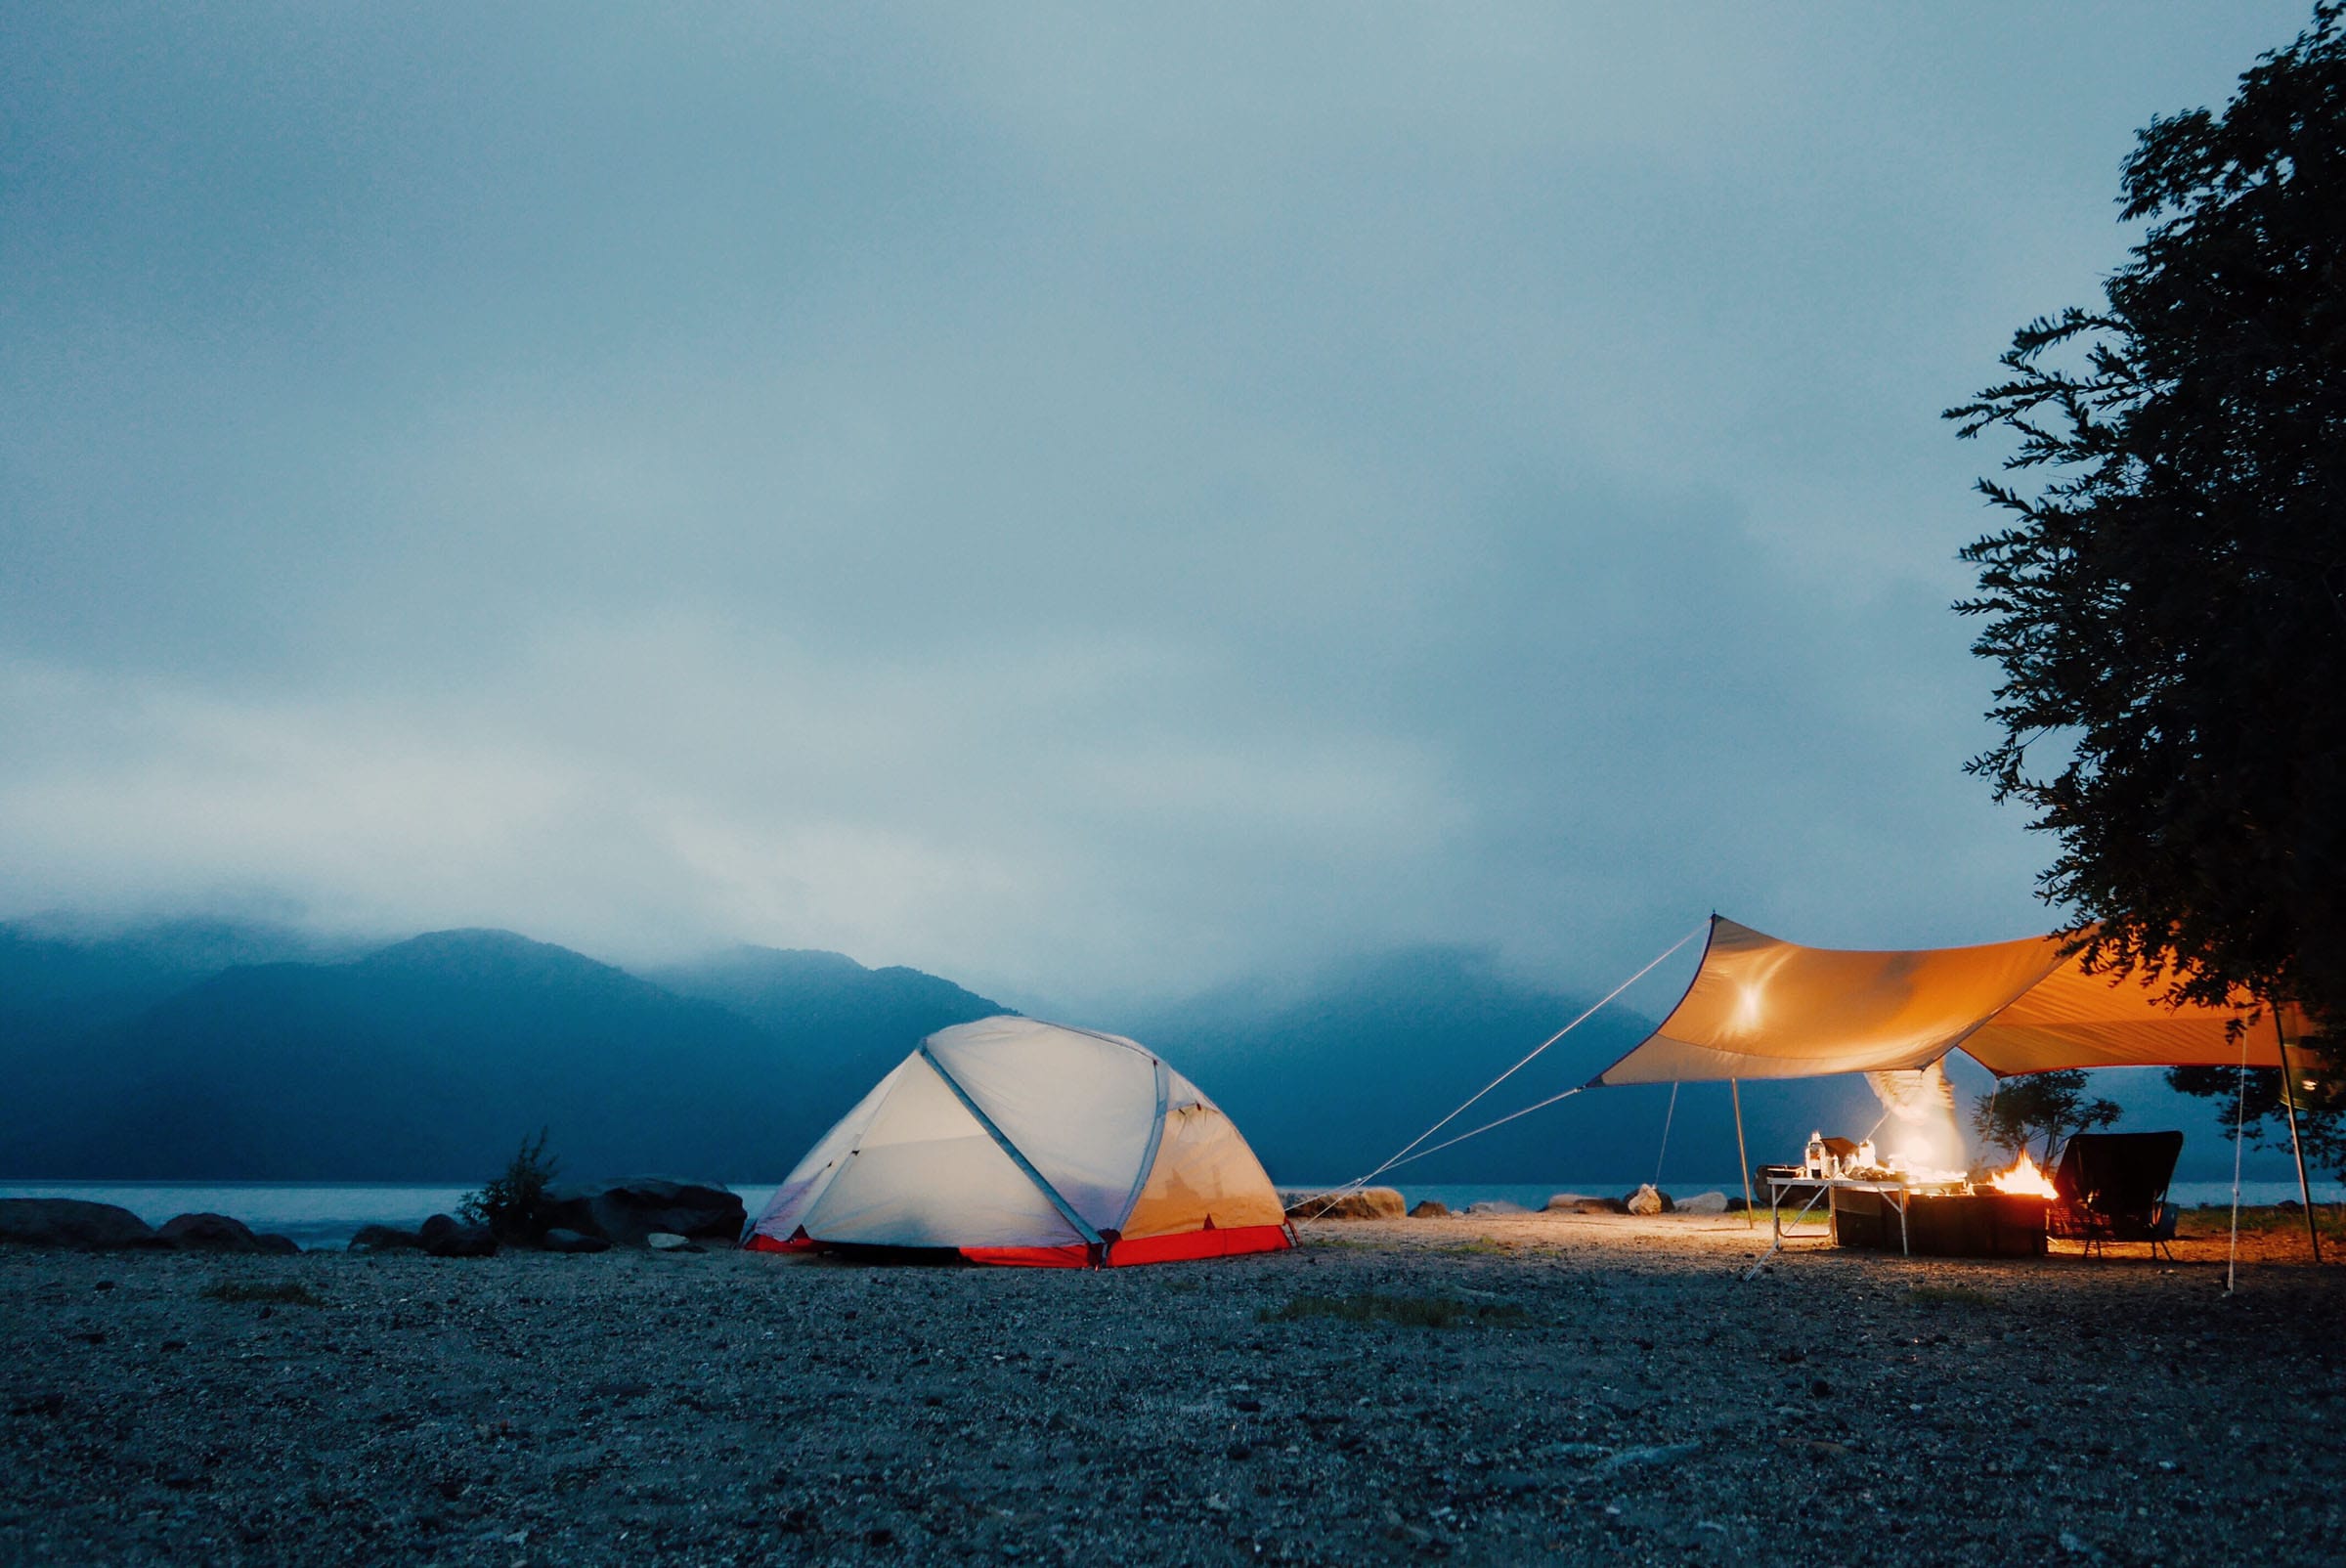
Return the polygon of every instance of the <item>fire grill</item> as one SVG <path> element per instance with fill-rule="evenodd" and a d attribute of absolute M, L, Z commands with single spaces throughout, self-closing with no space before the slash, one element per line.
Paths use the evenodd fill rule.
<path fill-rule="evenodd" d="M 1857 1186 L 1835 1185 L 1830 1195 L 1832 1237 L 1838 1246 L 1902 1251 L 1917 1255 L 1967 1257 L 2028 1257 L 2045 1253 L 2047 1200 L 2040 1197 L 1990 1192 L 1910 1192 L 1894 1196 Z"/>

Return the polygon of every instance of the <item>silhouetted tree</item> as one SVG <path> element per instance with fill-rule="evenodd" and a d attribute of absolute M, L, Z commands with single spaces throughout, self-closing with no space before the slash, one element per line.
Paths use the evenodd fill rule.
<path fill-rule="evenodd" d="M 2303 1005 L 2320 1025 L 2346 1019 L 2346 36 L 2337 0 L 2325 0 L 2294 42 L 2260 59 L 2221 113 L 2200 109 L 2151 120 L 2123 168 L 2123 217 L 2148 224 L 2096 310 L 2072 309 L 2022 327 L 2001 362 L 2011 377 L 1947 414 L 1967 437 L 1997 428 L 2018 438 L 2008 470 L 2046 470 L 2033 494 L 1986 479 L 1979 487 L 2014 522 L 1962 552 L 1978 569 L 1980 592 L 1956 608 L 1988 621 L 1974 648 L 2002 668 L 1992 711 L 2003 738 L 1969 764 L 2059 840 L 2039 892 L 2097 927 L 2085 950 L 2097 968 L 2179 962 L 2178 994 L 2211 1002 L 2245 996 Z"/>
<path fill-rule="evenodd" d="M 2086 1099 L 2087 1075 L 2082 1070 L 2069 1069 L 2028 1074 L 1999 1085 L 1994 1093 L 1977 1096 L 1974 1108 L 1974 1128 L 1983 1142 L 2016 1154 L 2041 1138 L 2042 1150 L 2034 1157 L 2048 1170 L 2057 1163 L 2067 1140 L 2075 1133 L 2112 1124 L 2120 1117 L 2121 1107 L 2106 1098 Z"/>

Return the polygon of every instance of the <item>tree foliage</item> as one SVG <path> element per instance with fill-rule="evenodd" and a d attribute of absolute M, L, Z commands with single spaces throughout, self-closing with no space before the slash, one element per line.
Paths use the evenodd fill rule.
<path fill-rule="evenodd" d="M 2010 377 L 1946 414 L 1967 438 L 1994 429 L 2016 439 L 2006 469 L 2040 477 L 2033 491 L 1983 479 L 1979 489 L 2013 520 L 1962 552 L 1978 570 L 1979 593 L 1956 607 L 1988 623 L 1974 647 L 2002 670 L 1991 715 L 2003 738 L 1969 764 L 2059 841 L 2039 893 L 2076 913 L 2089 964 L 2106 969 L 2173 969 L 2175 995 L 2296 1003 L 2324 1024 L 2346 1019 L 2346 33 L 2337 0 L 2324 0 L 2302 34 L 2247 70 L 2228 107 L 2153 119 L 2123 167 L 2123 217 L 2147 226 L 2095 311 L 2073 308 L 2021 328 L 2001 361 Z"/>
<path fill-rule="evenodd" d="M 2048 1170 L 2057 1163 L 2066 1143 L 2075 1133 L 2110 1125 L 2120 1117 L 2121 1107 L 2106 1098 L 2086 1098 L 2087 1074 L 2080 1069 L 2028 1073 L 1976 1099 L 1973 1115 L 1974 1129 L 1984 1143 L 2016 1154 L 2041 1139 L 2037 1162 Z"/>
<path fill-rule="evenodd" d="M 2219 1118 L 2228 1137 L 2241 1130 L 2252 1144 L 2281 1152 L 2291 1148 L 2287 1110 L 2282 1101 L 2283 1075 L 2276 1069 L 2251 1068 L 2244 1075 L 2229 1067 L 2180 1067 L 2167 1072 L 2171 1085 L 2186 1092 L 2219 1100 Z M 2291 1051 L 2289 1084 L 2295 1105 L 2302 1154 L 2309 1171 L 2327 1171 L 2346 1183 L 2346 1079 L 2320 1055 Z"/>

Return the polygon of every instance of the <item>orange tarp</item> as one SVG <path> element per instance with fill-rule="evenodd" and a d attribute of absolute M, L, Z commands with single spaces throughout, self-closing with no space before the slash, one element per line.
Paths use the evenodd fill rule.
<path fill-rule="evenodd" d="M 1959 1048 L 2000 1076 L 2070 1067 L 2238 1065 L 2244 1042 L 2249 1066 L 2281 1065 L 2270 1020 L 2238 1032 L 2231 1026 L 2250 1016 L 2246 1010 L 2167 1005 L 2162 984 L 2145 985 L 2138 977 L 2088 975 L 2062 936 L 2047 936 L 1971 947 L 1912 950 L 1846 950 L 1803 947 L 1715 915 L 1703 961 L 1684 997 L 1649 1037 L 1595 1078 L 1599 1084 L 1779 1078 L 1920 1068 Z"/>

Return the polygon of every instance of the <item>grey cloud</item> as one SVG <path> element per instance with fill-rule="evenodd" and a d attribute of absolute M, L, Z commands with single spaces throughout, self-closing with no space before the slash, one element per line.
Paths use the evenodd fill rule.
<path fill-rule="evenodd" d="M 1964 586 L 1952 550 L 1983 525 L 1964 487 L 1993 455 L 1956 446 L 1936 419 L 2026 315 L 2085 295 L 2124 242 L 2107 201 L 2133 126 L 2216 96 L 2299 6 L 1930 15 L 1773 10 L 1181 13 L 709 10 L 634 16 L 57 11 L 0 22 L 9 147 L 0 230 L 0 909 L 287 895 L 340 924 L 501 923 L 624 953 L 723 937 L 827 944 L 1044 995 L 1156 990 L 1396 941 L 1479 940 L 1575 984 L 1623 973 L 1715 903 L 1816 940 L 1954 941 L 2029 928 L 2037 849 L 1961 774 L 1988 683 L 1945 605 Z"/>

